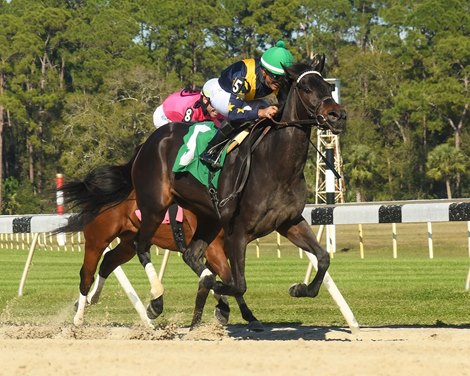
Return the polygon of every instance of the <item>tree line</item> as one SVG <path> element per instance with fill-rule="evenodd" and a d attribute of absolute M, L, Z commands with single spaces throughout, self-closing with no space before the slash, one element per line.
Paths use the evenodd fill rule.
<path fill-rule="evenodd" d="M 325 53 L 327 61 L 325 76 L 341 80 L 341 101 L 348 113 L 348 128 L 341 141 L 347 201 L 362 201 L 462 197 L 470 194 L 469 90 L 470 76 L 470 3 L 464 0 L 373 1 L 369 0 L 176 0 L 0 0 L 0 174 L 2 178 L 0 205 L 2 214 L 54 212 L 56 203 L 51 198 L 56 173 L 63 173 L 66 179 L 82 178 L 90 169 L 99 165 L 124 163 L 153 130 L 152 112 L 168 94 L 186 87 L 201 87 L 206 80 L 217 76 L 229 64 L 245 57 L 257 57 L 279 39 L 283 39 L 297 61 L 308 61 L 317 53 Z M 315 157 L 313 149 L 305 172 L 309 187 L 309 201 L 314 199 Z"/>

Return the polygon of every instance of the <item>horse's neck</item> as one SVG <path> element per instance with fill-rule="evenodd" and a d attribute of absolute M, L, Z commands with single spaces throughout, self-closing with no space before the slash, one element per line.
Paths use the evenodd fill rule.
<path fill-rule="evenodd" d="M 275 129 L 269 135 L 269 142 L 265 145 L 270 150 L 266 152 L 266 155 L 270 155 L 270 165 L 276 172 L 276 176 L 286 176 L 294 177 L 294 175 L 301 175 L 303 172 L 307 158 L 308 148 L 309 144 L 310 130 L 306 129 L 298 128 L 294 126 L 282 126 Z"/>
<path fill-rule="evenodd" d="M 289 92 L 285 100 L 284 106 L 281 119 L 281 122 L 292 122 L 298 120 L 303 120 L 301 113 L 306 113 L 303 105 L 295 91 L 295 84 L 293 84 L 289 90 Z"/>
<path fill-rule="evenodd" d="M 278 137 L 281 139 L 277 147 L 280 151 L 282 150 L 289 155 L 300 155 L 300 158 L 305 158 L 303 156 L 307 154 L 311 132 L 311 128 L 292 125 L 280 130 Z M 302 103 L 300 103 L 296 97 L 293 89 L 292 88 L 286 100 L 286 101 L 281 119 L 281 123 L 292 123 L 298 120 L 305 120 L 300 114 L 305 113 Z"/>

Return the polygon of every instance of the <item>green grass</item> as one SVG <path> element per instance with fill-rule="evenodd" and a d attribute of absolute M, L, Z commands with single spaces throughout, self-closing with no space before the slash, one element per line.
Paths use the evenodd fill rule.
<path fill-rule="evenodd" d="M 428 259 L 426 224 L 398 225 L 398 259 L 392 259 L 391 225 L 364 225 L 365 260 L 359 257 L 357 226 L 337 226 L 338 251 L 331 261 L 330 274 L 353 311 L 361 326 L 400 325 L 470 325 L 470 293 L 463 289 L 470 262 L 468 255 L 466 222 L 434 225 L 434 259 Z M 23 323 L 72 322 L 73 304 L 78 296 L 79 271 L 83 256 L 82 252 L 36 250 L 22 297 L 17 297 L 19 283 L 27 255 L 27 250 L 0 249 L 0 322 Z M 324 286 L 316 299 L 292 299 L 287 292 L 290 284 L 303 281 L 307 267 L 307 258 L 300 259 L 298 249 L 282 239 L 281 258 L 277 258 L 276 237 L 272 235 L 261 240 L 261 257 L 257 259 L 254 244 L 250 245 L 247 252 L 246 272 L 248 287 L 245 297 L 248 304 L 260 321 L 267 323 L 299 323 L 307 325 L 344 326 L 346 322 Z M 176 253 L 172 253 L 165 274 L 165 310 L 159 321 L 176 321 L 183 325 L 190 323 L 198 280 Z M 89 323 L 126 324 L 139 323 L 139 318 L 113 275 L 105 287 L 99 305 L 87 308 L 86 319 Z M 146 275 L 137 260 L 133 259 L 123 267 L 145 305 L 149 296 Z M 244 323 L 233 299 L 230 323 Z M 210 296 L 203 319 L 210 322 L 215 301 Z M 153 260 L 158 270 L 163 257 L 153 254 Z"/>

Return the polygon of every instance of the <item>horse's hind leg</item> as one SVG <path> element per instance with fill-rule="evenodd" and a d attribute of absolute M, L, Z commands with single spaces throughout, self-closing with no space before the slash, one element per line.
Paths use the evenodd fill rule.
<path fill-rule="evenodd" d="M 318 270 L 314 278 L 311 283 L 307 285 L 303 283 L 295 284 L 289 289 L 290 295 L 294 297 L 313 297 L 317 296 L 325 275 L 330 263 L 330 256 L 320 245 L 317 240 L 315 235 L 305 220 L 301 217 L 292 223 L 282 225 L 278 230 L 280 234 L 286 237 L 294 244 L 300 248 L 315 255 L 318 261 Z"/>
<path fill-rule="evenodd" d="M 107 244 L 95 244 L 95 242 L 86 240 L 85 247 L 84 261 L 80 270 L 80 293 L 76 309 L 77 309 L 73 321 L 76 326 L 82 325 L 84 321 L 84 312 L 87 301 L 87 296 L 94 281 L 94 275 L 96 271 L 98 263 Z"/>
<path fill-rule="evenodd" d="M 167 206 L 166 206 L 158 212 L 152 212 L 142 210 L 142 220 L 140 229 L 137 236 L 136 248 L 136 252 L 139 258 L 140 263 L 144 268 L 151 286 L 151 300 L 147 309 L 147 315 L 149 319 L 156 319 L 163 311 L 163 298 L 164 288 L 151 261 L 150 252 L 151 240 L 157 228 L 161 223 L 163 221 Z"/>
<path fill-rule="evenodd" d="M 187 248 L 183 253 L 183 259 L 188 266 L 199 276 L 199 283 L 209 290 L 215 285 L 215 277 L 213 273 L 204 263 L 203 259 L 208 246 L 212 242 L 221 228 L 214 224 L 214 221 L 205 221 L 198 218 L 198 225 L 192 239 Z"/>
<path fill-rule="evenodd" d="M 95 305 L 98 301 L 106 280 L 109 276 L 116 268 L 132 259 L 135 255 L 135 251 L 132 239 L 127 239 L 121 238 L 121 242 L 113 249 L 105 253 L 98 272 L 98 279 L 95 283 L 92 290 L 88 295 L 88 302 Z"/>

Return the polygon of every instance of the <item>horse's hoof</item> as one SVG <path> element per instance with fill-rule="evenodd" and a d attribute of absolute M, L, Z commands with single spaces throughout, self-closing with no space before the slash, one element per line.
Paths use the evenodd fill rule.
<path fill-rule="evenodd" d="M 201 325 L 201 320 L 200 320 L 196 322 L 192 322 L 190 326 L 189 331 L 192 331 L 200 327 Z"/>
<path fill-rule="evenodd" d="M 306 284 L 304 283 L 297 283 L 299 284 L 294 284 L 289 288 L 289 292 L 290 296 L 295 297 L 307 297 L 308 295 L 308 289 Z"/>
<path fill-rule="evenodd" d="M 256 320 L 248 323 L 248 330 L 255 332 L 262 332 L 265 330 L 263 325 L 262 324 L 262 323 L 257 320 Z"/>
<path fill-rule="evenodd" d="M 79 327 L 83 325 L 84 323 L 84 319 L 83 317 L 79 317 L 75 316 L 73 320 L 73 322 L 74 326 Z"/>
<path fill-rule="evenodd" d="M 151 300 L 147 308 L 147 317 L 152 320 L 157 318 L 163 311 L 163 295 L 155 299 Z"/>
<path fill-rule="evenodd" d="M 227 325 L 229 321 L 230 312 L 228 311 L 223 310 L 218 307 L 216 307 L 214 311 L 214 315 L 218 322 L 222 325 Z"/>

